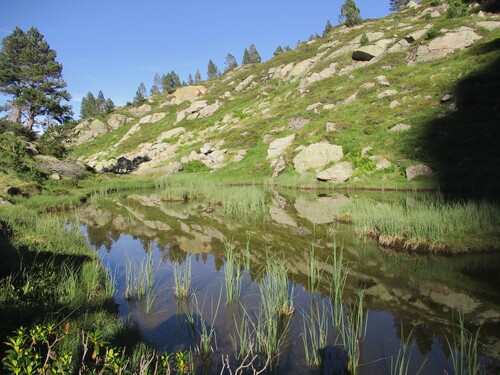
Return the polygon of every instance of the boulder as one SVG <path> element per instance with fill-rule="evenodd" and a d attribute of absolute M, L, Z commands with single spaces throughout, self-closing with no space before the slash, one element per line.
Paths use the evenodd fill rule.
<path fill-rule="evenodd" d="M 172 104 L 179 104 L 185 101 L 193 101 L 201 97 L 206 93 L 207 89 L 203 86 L 186 86 L 180 88 L 176 90 L 173 94 Z"/>
<path fill-rule="evenodd" d="M 144 104 L 139 107 L 135 108 L 136 107 L 130 108 L 126 111 L 136 117 L 137 117 L 145 114 L 150 111 L 152 110 L 151 106 L 147 104 Z"/>
<path fill-rule="evenodd" d="M 235 89 L 237 92 L 241 92 L 242 91 L 250 85 L 255 77 L 255 75 L 251 75 L 249 76 L 239 84 L 238 85 Z"/>
<path fill-rule="evenodd" d="M 386 90 L 378 94 L 377 97 L 379 99 L 384 99 L 384 98 L 396 95 L 398 93 L 397 90 L 389 89 L 391 90 Z"/>
<path fill-rule="evenodd" d="M 295 170 L 300 173 L 303 173 L 310 169 L 317 171 L 322 169 L 330 163 L 339 161 L 343 156 L 342 146 L 334 145 L 326 143 L 316 143 L 308 146 L 298 153 L 293 160 Z"/>
<path fill-rule="evenodd" d="M 162 133 L 157 139 L 158 142 L 162 142 L 163 140 L 173 138 L 179 135 L 184 133 L 187 130 L 183 127 L 176 127 L 178 128 L 174 128 Z"/>
<path fill-rule="evenodd" d="M 292 134 L 288 136 L 283 138 L 278 138 L 271 142 L 268 149 L 267 155 L 267 159 L 274 159 L 282 155 L 286 148 L 292 144 L 295 138 L 295 134 Z"/>
<path fill-rule="evenodd" d="M 376 57 L 380 56 L 384 51 L 385 50 L 381 47 L 377 45 L 368 45 L 366 46 L 362 46 L 352 52 L 352 59 L 356 61 L 369 61 Z"/>
<path fill-rule="evenodd" d="M 477 22 L 477 26 L 478 26 L 487 30 L 490 31 L 500 28 L 500 21 L 479 21 L 481 22 Z"/>
<path fill-rule="evenodd" d="M 386 77 L 387 76 L 381 75 L 376 77 L 377 82 L 382 86 L 390 86 L 390 83 Z"/>
<path fill-rule="evenodd" d="M 335 132 L 340 131 L 340 129 L 338 125 L 334 122 L 328 122 L 325 124 L 325 128 L 326 132 Z"/>
<path fill-rule="evenodd" d="M 139 124 L 151 123 L 155 123 L 163 119 L 166 115 L 166 113 L 162 112 L 158 113 L 155 113 L 144 117 L 139 120 Z"/>
<path fill-rule="evenodd" d="M 107 124 L 113 129 L 117 129 L 122 126 L 131 121 L 132 119 L 121 114 L 112 114 L 107 121 Z"/>
<path fill-rule="evenodd" d="M 388 52 L 390 53 L 394 53 L 401 52 L 409 48 L 410 46 L 410 44 L 406 39 L 402 39 L 399 41 L 391 47 L 389 48 Z"/>
<path fill-rule="evenodd" d="M 40 169 L 51 175 L 51 179 L 57 179 L 55 175 L 58 175 L 60 180 L 61 176 L 65 177 L 69 177 L 78 179 L 84 177 L 86 170 L 85 165 L 78 161 L 72 160 L 73 159 L 60 160 L 54 157 L 46 155 L 37 155 L 35 159 Z"/>
<path fill-rule="evenodd" d="M 50 175 L 49 178 L 49 179 L 54 180 L 61 180 L 61 176 L 57 173 L 54 173 Z"/>
<path fill-rule="evenodd" d="M 214 113 L 219 109 L 221 105 L 219 102 L 216 102 L 212 104 L 200 109 L 199 112 L 200 117 L 205 118 L 210 116 Z"/>
<path fill-rule="evenodd" d="M 404 124 L 400 123 L 392 127 L 387 131 L 392 132 L 403 132 L 407 131 L 411 129 L 411 125 Z"/>
<path fill-rule="evenodd" d="M 422 45 L 417 50 L 416 56 L 414 61 L 418 63 L 423 62 L 430 61 L 444 57 L 452 53 L 457 50 L 462 50 L 468 47 L 481 38 L 480 36 L 476 34 L 473 30 L 467 27 L 462 27 L 454 31 L 432 40 L 428 46 Z"/>
<path fill-rule="evenodd" d="M 316 178 L 320 181 L 329 181 L 335 183 L 341 183 L 346 181 L 351 178 L 353 173 L 353 169 L 352 165 L 348 162 L 339 162 L 335 164 L 331 167 L 317 174 Z"/>
<path fill-rule="evenodd" d="M 288 75 L 288 76 L 291 80 L 295 80 L 299 78 L 304 77 L 311 68 L 314 65 L 315 61 L 314 59 L 307 59 L 297 64 L 293 67 Z"/>
<path fill-rule="evenodd" d="M 407 168 L 406 169 L 406 174 L 407 180 L 411 180 L 418 176 L 423 175 L 429 175 L 433 173 L 433 170 L 429 167 L 423 164 L 418 164 L 420 165 L 414 165 Z"/>
<path fill-rule="evenodd" d="M 288 120 L 288 124 L 287 129 L 290 130 L 300 129 L 310 123 L 310 120 L 305 118 L 292 118 Z"/>
<path fill-rule="evenodd" d="M 108 132 L 109 130 L 106 124 L 101 121 L 97 119 L 96 119 L 92 121 L 89 126 L 89 129 L 98 134 L 104 134 Z"/>
<path fill-rule="evenodd" d="M 285 169 L 286 165 L 284 160 L 282 156 L 280 156 L 278 160 L 275 162 L 273 171 L 272 176 L 272 178 L 276 178 L 279 174 L 280 173 Z"/>

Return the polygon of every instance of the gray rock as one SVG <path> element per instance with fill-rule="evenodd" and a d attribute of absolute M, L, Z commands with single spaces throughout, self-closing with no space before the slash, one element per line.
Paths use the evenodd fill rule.
<path fill-rule="evenodd" d="M 274 159 L 283 154 L 286 148 L 292 144 L 295 138 L 295 134 L 292 134 L 286 137 L 276 139 L 270 143 L 267 153 L 267 159 Z"/>
<path fill-rule="evenodd" d="M 376 77 L 377 82 L 382 86 L 390 86 L 390 83 L 386 77 L 387 76 L 381 75 Z"/>
<path fill-rule="evenodd" d="M 271 217 L 276 223 L 293 227 L 297 227 L 297 225 L 296 221 L 281 208 L 279 207 L 274 206 L 270 206 L 269 211 Z"/>
<path fill-rule="evenodd" d="M 49 178 L 49 179 L 54 180 L 61 180 L 61 176 L 57 173 L 54 173 L 50 175 Z"/>
<path fill-rule="evenodd" d="M 113 129 L 117 129 L 122 126 L 131 121 L 132 119 L 120 114 L 112 114 L 108 120 L 107 119 L 107 124 Z"/>
<path fill-rule="evenodd" d="M 378 94 L 377 97 L 379 99 L 384 99 L 384 98 L 396 95 L 398 93 L 397 90 L 391 89 L 390 90 L 386 90 Z"/>
<path fill-rule="evenodd" d="M 94 119 L 89 126 L 89 129 L 98 134 L 104 134 L 108 132 L 109 130 L 106 124 L 101 121 L 97 119 Z"/>
<path fill-rule="evenodd" d="M 452 98 L 453 100 L 453 95 L 451 94 L 447 94 L 445 95 L 441 98 L 440 102 L 443 103 L 450 101 Z"/>
<path fill-rule="evenodd" d="M 162 112 L 158 113 L 156 113 L 143 117 L 139 120 L 139 124 L 154 123 L 158 122 L 166 116 L 166 113 Z"/>
<path fill-rule="evenodd" d="M 297 154 L 293 161 L 295 169 L 298 173 L 303 173 L 310 169 L 317 171 L 319 171 L 324 168 L 327 164 L 339 161 L 343 156 L 342 146 L 327 144 L 329 143 L 316 143 L 308 146 Z"/>
<path fill-rule="evenodd" d="M 392 109 L 393 109 L 400 105 L 400 104 L 397 100 L 393 100 L 390 104 L 390 106 L 388 106 Z"/>
<path fill-rule="evenodd" d="M 162 133 L 157 139 L 158 142 L 160 142 L 166 139 L 174 138 L 175 137 L 179 135 L 184 133 L 187 130 L 183 127 L 177 127 Z"/>
<path fill-rule="evenodd" d="M 282 156 L 280 156 L 280 157 L 275 163 L 272 175 L 272 178 L 275 178 L 285 169 L 286 165 L 284 160 Z"/>
<path fill-rule="evenodd" d="M 410 43 L 405 39 L 402 39 L 399 41 L 391 47 L 388 50 L 389 53 L 394 53 L 401 52 L 409 48 L 410 47 Z"/>
<path fill-rule="evenodd" d="M 416 31 L 408 35 L 404 38 L 408 43 L 413 43 L 418 40 L 422 38 L 426 33 L 428 29 L 429 28 L 424 28 L 424 29 Z"/>
<path fill-rule="evenodd" d="M 340 131 L 340 129 L 336 123 L 334 122 L 327 122 L 325 126 L 326 133 L 327 132 L 336 132 Z"/>
<path fill-rule="evenodd" d="M 310 120 L 305 118 L 292 118 L 288 120 L 288 124 L 287 129 L 290 130 L 300 129 L 310 123 Z"/>
<path fill-rule="evenodd" d="M 193 101 L 197 99 L 205 94 L 207 90 L 204 86 L 186 86 L 180 88 L 175 91 L 173 95 L 172 104 L 179 104 L 185 101 Z"/>
<path fill-rule="evenodd" d="M 481 22 L 477 22 L 477 26 L 478 26 L 487 30 L 490 31 L 500 28 L 500 21 L 479 21 Z"/>
<path fill-rule="evenodd" d="M 151 111 L 152 107 L 151 106 L 147 104 L 144 104 L 139 107 L 136 108 L 134 107 L 127 110 L 129 113 L 135 116 L 139 116 L 143 115 L 148 112 Z"/>
<path fill-rule="evenodd" d="M 389 132 L 403 132 L 407 131 L 411 129 L 411 125 L 403 124 L 401 123 L 394 126 L 389 129 Z"/>
<path fill-rule="evenodd" d="M 407 180 L 411 180 L 418 176 L 423 175 L 429 175 L 433 173 L 433 170 L 429 167 L 423 164 L 418 164 L 420 165 L 414 165 L 407 168 L 406 169 L 406 174 Z"/>
<path fill-rule="evenodd" d="M 352 55 L 352 59 L 356 61 L 369 61 L 376 57 L 380 56 L 385 50 L 381 46 L 375 45 L 370 45 L 366 46 L 362 46 L 353 51 Z"/>
<path fill-rule="evenodd" d="M 462 50 L 468 47 L 481 38 L 481 36 L 477 35 L 473 30 L 467 27 L 462 27 L 452 32 L 448 33 L 441 37 L 438 37 L 430 42 L 428 46 L 423 45 L 418 48 L 416 53 L 415 62 L 419 63 L 422 62 L 430 61 L 444 57 L 452 53 L 457 50 Z"/>
<path fill-rule="evenodd" d="M 329 181 L 335 183 L 341 183 L 346 181 L 351 178 L 353 173 L 353 169 L 352 165 L 348 162 L 339 162 L 335 164 L 331 167 L 317 174 L 316 178 L 320 181 Z"/>

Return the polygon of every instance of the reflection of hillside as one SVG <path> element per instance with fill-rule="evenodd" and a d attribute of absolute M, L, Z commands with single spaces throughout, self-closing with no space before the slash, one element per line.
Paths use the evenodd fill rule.
<path fill-rule="evenodd" d="M 139 240 L 146 250 L 152 240 L 160 250 L 164 262 L 184 262 L 188 252 L 193 253 L 206 264 L 209 253 L 215 255 L 214 260 L 209 266 L 218 271 L 222 268 L 224 260 L 224 239 L 232 239 L 239 250 L 244 248 L 249 237 L 251 260 L 249 274 L 254 281 L 262 281 L 264 267 L 269 255 L 280 256 L 285 259 L 290 277 L 302 288 L 307 285 L 309 252 L 313 243 L 323 277 L 319 291 L 327 296 L 332 269 L 330 260 L 335 243 L 344 248 L 344 255 L 351 270 L 346 291 L 347 301 L 352 301 L 358 288 L 366 288 L 366 299 L 369 309 L 387 311 L 407 322 L 411 320 L 416 332 L 417 343 L 421 352 L 426 353 L 434 341 L 433 336 L 438 330 L 442 336 L 440 324 L 442 319 L 449 319 L 452 310 L 466 305 L 468 316 L 474 316 L 475 322 L 487 324 L 494 338 L 500 319 L 498 295 L 488 282 L 482 282 L 479 276 L 483 273 L 489 275 L 497 268 L 497 255 L 453 259 L 415 258 L 384 254 L 371 242 L 361 242 L 349 226 L 337 224 L 326 225 L 318 223 L 334 221 L 333 211 L 352 200 L 345 195 L 317 196 L 309 193 L 303 194 L 282 192 L 281 194 L 268 194 L 272 199 L 264 220 L 256 221 L 247 217 L 226 219 L 224 210 L 217 205 L 211 213 L 204 212 L 205 205 L 196 201 L 185 204 L 171 204 L 163 202 L 156 196 L 133 195 L 126 198 L 109 197 L 95 206 L 88 206 L 80 212 L 81 221 L 86 224 L 90 243 L 99 248 L 103 245 L 108 251 L 121 235 L 129 235 Z M 243 253 L 238 258 L 243 265 Z M 391 196 L 385 195 L 381 199 L 388 200 Z M 441 343 L 447 342 L 442 338 Z"/>

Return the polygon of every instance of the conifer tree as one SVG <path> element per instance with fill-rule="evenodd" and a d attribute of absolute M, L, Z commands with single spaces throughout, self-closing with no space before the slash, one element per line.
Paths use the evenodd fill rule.
<path fill-rule="evenodd" d="M 108 114 L 112 112 L 115 108 L 115 105 L 113 101 L 109 98 L 106 101 L 105 105 L 105 109 L 104 114 Z"/>
<path fill-rule="evenodd" d="M 284 51 L 282 47 L 280 46 L 282 45 L 279 45 L 274 52 L 275 57 L 276 56 L 280 54 L 284 53 Z"/>
<path fill-rule="evenodd" d="M 195 83 L 200 83 L 201 81 L 201 72 L 200 74 L 199 70 L 198 68 L 195 74 Z"/>
<path fill-rule="evenodd" d="M 226 57 L 225 64 L 225 72 L 227 72 L 234 69 L 238 66 L 238 64 L 235 57 L 232 54 L 228 53 Z"/>
<path fill-rule="evenodd" d="M 44 116 L 50 116 L 56 121 L 60 123 L 64 122 L 70 118 L 72 114 L 71 107 L 60 102 L 69 101 L 72 96 L 65 90 L 66 84 L 62 77 L 62 65 L 56 61 L 56 52 L 50 48 L 44 37 L 36 28 L 32 27 L 26 33 L 17 26 L 12 33 L 3 39 L 0 54 L 0 93 L 13 97 L 8 102 L 8 106 L 12 111 L 16 122 L 24 125 L 31 130 L 39 117 Z"/>
<path fill-rule="evenodd" d="M 285 51 L 288 52 L 292 51 L 291 47 L 288 45 L 285 47 Z"/>
<path fill-rule="evenodd" d="M 261 61 L 261 57 L 254 44 L 251 44 L 249 49 L 248 52 L 250 63 L 260 63 Z"/>
<path fill-rule="evenodd" d="M 339 18 L 339 23 L 344 24 L 349 27 L 351 27 L 361 23 L 362 19 L 360 15 L 360 9 L 356 5 L 355 0 L 346 0 L 341 7 Z"/>
<path fill-rule="evenodd" d="M 98 116 L 104 114 L 105 110 L 105 104 L 106 100 L 102 91 L 99 91 L 97 98 L 95 102 L 95 108 L 93 116 Z"/>
<path fill-rule="evenodd" d="M 188 85 L 193 85 L 194 83 L 194 82 L 193 78 L 191 74 L 189 74 L 188 79 Z"/>
<path fill-rule="evenodd" d="M 250 60 L 249 51 L 246 49 L 245 48 L 242 60 L 242 65 L 246 65 L 250 63 Z"/>
<path fill-rule="evenodd" d="M 219 73 L 219 71 L 218 69 L 211 59 L 210 58 L 208 65 L 207 75 L 208 79 L 211 79 L 217 77 Z"/>
<path fill-rule="evenodd" d="M 333 29 L 333 27 L 329 20 L 327 20 L 327 22 L 325 26 L 325 28 L 323 32 L 323 35 L 321 36 L 325 37 L 327 36 L 329 32 Z"/>
<path fill-rule="evenodd" d="M 153 80 L 153 86 L 156 86 L 157 90 L 158 88 L 158 93 L 162 92 L 162 77 L 157 73 L 156 73 Z"/>
<path fill-rule="evenodd" d="M 159 94 L 160 92 L 160 91 L 159 87 L 155 84 L 154 83 L 150 90 L 150 96 Z"/>
<path fill-rule="evenodd" d="M 141 82 L 136 92 L 134 99 L 134 104 L 140 104 L 144 102 L 146 98 L 146 88 L 144 84 L 144 83 Z"/>
<path fill-rule="evenodd" d="M 393 11 L 397 11 L 405 7 L 406 7 L 410 0 L 390 0 L 390 10 Z"/>

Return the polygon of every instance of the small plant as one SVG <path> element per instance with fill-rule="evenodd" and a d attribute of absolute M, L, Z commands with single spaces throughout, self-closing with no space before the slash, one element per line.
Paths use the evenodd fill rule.
<path fill-rule="evenodd" d="M 191 281 L 191 259 L 189 256 L 186 261 L 182 264 L 176 263 L 173 264 L 174 284 L 174 291 L 177 298 L 181 299 L 189 297 L 190 293 Z"/>
<path fill-rule="evenodd" d="M 447 11 L 447 18 L 456 18 L 466 16 L 468 12 L 467 4 L 466 4 L 460 0 L 450 0 L 448 1 L 449 5 Z"/>
<path fill-rule="evenodd" d="M 364 290 L 359 291 L 356 303 L 349 310 L 346 315 L 346 320 L 342 331 L 341 332 L 344 348 L 347 354 L 347 369 L 349 374 L 356 375 L 358 372 L 361 344 L 366 334 L 367 322 L 368 320 L 363 308 Z"/>
<path fill-rule="evenodd" d="M 363 46 L 368 44 L 369 43 L 369 39 L 366 33 L 365 33 L 361 36 L 360 43 Z"/>
<path fill-rule="evenodd" d="M 198 160 L 193 160 L 183 165 L 183 172 L 187 173 L 191 173 L 206 172 L 210 170 L 205 164 Z"/>
<path fill-rule="evenodd" d="M 479 334 L 479 328 L 475 334 L 474 334 L 465 328 L 465 318 L 463 310 L 459 309 L 458 312 L 458 324 L 456 324 L 456 328 L 458 328 L 458 333 L 455 333 L 451 341 L 446 337 L 447 342 L 450 350 L 454 374 L 465 375 L 475 375 L 480 374 L 481 367 L 478 352 L 478 346 L 479 342 L 478 338 Z"/>
<path fill-rule="evenodd" d="M 313 301 L 311 308 L 310 314 L 303 313 L 303 341 L 305 352 L 307 365 L 313 367 L 317 367 L 321 365 L 323 359 L 322 354 L 323 349 L 326 347 L 328 334 L 328 321 L 327 317 L 328 313 L 327 309 L 324 303 L 320 303 L 321 307 Z"/>
<path fill-rule="evenodd" d="M 226 258 L 224 270 L 225 278 L 226 291 L 226 295 L 227 303 L 231 304 L 240 297 L 242 285 L 242 273 L 240 268 L 235 262 L 234 245 L 231 240 L 225 240 L 224 244 L 226 252 Z"/>
<path fill-rule="evenodd" d="M 425 35 L 425 39 L 427 40 L 431 40 L 443 34 L 439 26 L 435 25 L 429 29 Z"/>
<path fill-rule="evenodd" d="M 338 251 L 339 255 L 337 255 L 337 247 L 335 243 L 333 254 L 332 273 L 332 277 L 330 281 L 330 293 L 333 297 L 331 301 L 331 308 L 332 326 L 339 328 L 343 325 L 344 318 L 343 295 L 348 274 L 348 270 L 343 260 L 343 250 L 342 248 Z"/>
<path fill-rule="evenodd" d="M 402 327 L 401 328 L 402 335 L 400 347 L 397 354 L 395 358 L 391 356 L 391 364 L 390 371 L 391 375 L 408 375 L 409 369 L 409 364 L 410 362 L 409 357 L 411 353 L 408 352 L 409 345 L 412 339 L 412 331 L 405 339 L 404 334 Z"/>

